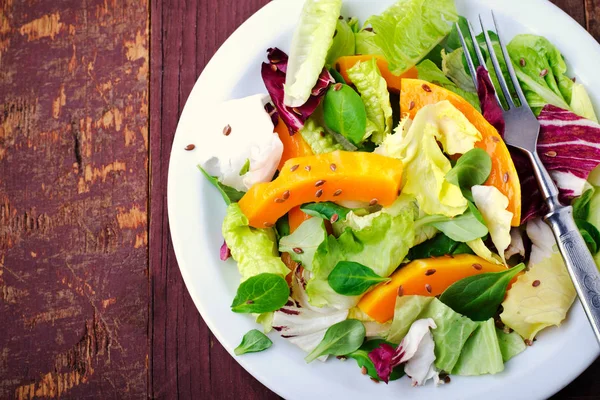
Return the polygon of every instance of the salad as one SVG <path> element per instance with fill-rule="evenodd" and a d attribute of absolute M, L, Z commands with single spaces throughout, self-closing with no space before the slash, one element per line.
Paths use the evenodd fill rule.
<path fill-rule="evenodd" d="M 500 373 L 507 362 L 533 344 L 540 330 L 561 324 L 577 295 L 549 227 L 541 219 L 546 211 L 527 157 L 503 143 L 504 121 L 493 88 L 498 79 L 490 65 L 477 68 L 477 89 L 470 75 L 458 29 L 466 35 L 468 52 L 479 46 L 490 64 L 482 33 L 475 42 L 469 39 L 466 19 L 458 14 L 453 0 L 401 0 L 363 22 L 340 16 L 342 0 L 306 0 L 288 54 L 277 48 L 268 49 L 260 71 L 267 92 L 219 104 L 209 117 L 205 156 L 200 159 L 199 170 L 220 193 L 227 207 L 222 229 L 221 260 L 235 259 L 241 280 L 230 310 L 255 317 L 258 326 L 240 339 L 235 355 L 268 350 L 273 344 L 267 335 L 279 335 L 306 352 L 306 363 L 329 358 L 357 362 L 357 373 L 385 383 L 407 376 L 416 385 L 449 383 L 451 375 L 471 376 Z M 514 65 L 528 102 L 541 122 L 538 153 L 560 190 L 561 202 L 573 204 L 575 220 L 591 252 L 600 263 L 600 179 L 596 168 L 600 162 L 600 126 L 585 87 L 570 76 L 560 51 L 544 37 L 521 33 L 508 44 L 509 61 Z M 499 47 L 495 31 L 489 34 Z"/>

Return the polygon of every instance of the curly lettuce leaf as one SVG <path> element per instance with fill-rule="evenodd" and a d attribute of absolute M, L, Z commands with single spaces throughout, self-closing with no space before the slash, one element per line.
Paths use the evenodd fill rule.
<path fill-rule="evenodd" d="M 424 57 L 439 43 L 446 37 L 451 30 L 452 25 L 459 17 L 453 0 L 400 0 L 386 10 L 380 15 L 376 15 L 369 18 L 366 23 L 371 25 L 376 33 L 373 40 L 381 49 L 389 65 L 390 71 L 398 76 L 408 70 Z"/>
<path fill-rule="evenodd" d="M 481 139 L 481 133 L 448 101 L 441 102 L 423 107 L 415 116 L 411 123 L 402 123 L 402 130 L 396 130 L 395 134 L 387 136 L 381 146 L 377 147 L 376 152 L 386 156 L 398 158 L 403 161 L 405 168 L 404 184 L 403 193 L 414 195 L 422 211 L 429 215 L 441 215 L 452 217 L 462 214 L 467 208 L 467 202 L 459 187 L 448 182 L 445 177 L 452 167 L 450 162 L 444 154 L 463 154 L 472 149 L 477 141 Z M 440 149 L 438 142 L 442 145 L 444 152 Z"/>
<path fill-rule="evenodd" d="M 361 98 L 364 104 L 368 119 L 374 127 L 374 131 L 370 132 L 372 141 L 377 144 L 381 143 L 385 135 L 391 133 L 393 121 L 389 94 L 386 81 L 381 75 L 380 71 L 377 65 L 377 60 L 374 58 L 365 62 L 359 62 L 352 67 L 347 72 L 351 80 L 361 94 Z"/>
<path fill-rule="evenodd" d="M 293 36 L 285 83 L 285 89 L 284 104 L 289 107 L 299 107 L 306 103 L 310 96 L 313 88 L 317 82 L 325 64 L 328 51 L 332 44 L 342 4 L 342 0 L 306 0 L 297 27 Z"/>
<path fill-rule="evenodd" d="M 355 50 L 356 54 L 367 55 L 383 55 L 383 51 L 376 43 L 375 36 L 377 35 L 372 31 L 364 29 L 360 31 L 355 33 L 356 45 Z"/>
<path fill-rule="evenodd" d="M 326 65 L 330 66 L 334 65 L 335 61 L 342 56 L 351 56 L 355 54 L 355 46 L 356 42 L 355 35 L 351 25 L 344 19 L 338 19 L 335 32 L 331 46 L 328 51 L 326 61 Z"/>
<path fill-rule="evenodd" d="M 444 74 L 460 88 L 465 91 L 474 93 L 476 89 L 471 76 L 465 70 L 463 62 L 464 56 L 464 50 L 460 48 L 449 53 L 444 50 L 441 51 L 442 59 L 442 70 Z"/>
<path fill-rule="evenodd" d="M 319 246 L 327 239 L 327 235 L 324 224 L 323 219 L 319 218 L 310 218 L 302 223 L 292 234 L 281 238 L 279 244 L 279 252 L 286 252 L 290 255 L 291 259 L 302 264 L 305 269 L 312 270 L 312 262 Z M 299 254 L 294 251 L 295 248 L 300 248 L 304 251 Z"/>
<path fill-rule="evenodd" d="M 243 281 L 253 276 L 263 273 L 267 273 L 278 274 L 285 277 L 290 271 L 281 260 L 277 249 L 276 234 L 273 228 L 259 229 L 250 227 L 248 218 L 243 213 L 237 203 L 231 203 L 228 207 L 222 226 L 222 233 L 226 243 L 230 250 L 232 258 L 238 262 L 238 269 L 241 275 Z"/>
<path fill-rule="evenodd" d="M 464 90 L 459 87 L 446 76 L 432 60 L 425 60 L 417 65 L 418 77 L 419 79 L 427 81 L 442 87 L 457 94 L 466 100 L 475 108 L 479 111 L 481 111 L 480 104 L 477 93 Z"/>
<path fill-rule="evenodd" d="M 316 122 L 314 117 L 310 117 L 305 123 L 300 132 L 303 138 L 311 148 L 314 154 L 322 154 L 332 152 L 338 150 L 344 150 L 343 146 L 336 141 L 336 139 Z"/>

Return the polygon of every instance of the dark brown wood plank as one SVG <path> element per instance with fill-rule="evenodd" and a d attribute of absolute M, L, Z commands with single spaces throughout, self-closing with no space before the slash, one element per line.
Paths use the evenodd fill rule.
<path fill-rule="evenodd" d="M 212 335 L 200 317 L 183 283 L 170 242 L 166 209 L 166 191 L 168 163 L 172 141 L 179 117 L 185 102 L 197 78 L 214 53 L 236 27 L 268 1 L 264 0 L 168 0 L 164 1 L 152 0 L 151 71 L 150 121 L 151 167 L 150 259 L 152 302 L 152 322 L 150 367 L 151 397 L 156 398 L 273 399 L 278 398 L 254 379 L 233 360 Z"/>
<path fill-rule="evenodd" d="M 148 119 L 148 8 L 145 0 L 62 0 L 57 2 L 0 0 L 0 398 L 26 399 L 44 397 L 80 398 L 142 398 L 147 396 L 148 257 L 147 249 Z"/>

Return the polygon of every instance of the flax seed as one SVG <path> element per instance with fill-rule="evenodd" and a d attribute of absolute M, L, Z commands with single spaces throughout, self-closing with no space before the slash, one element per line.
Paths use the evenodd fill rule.
<path fill-rule="evenodd" d="M 509 174 L 507 173 L 506 172 L 503 176 L 503 180 L 505 183 L 508 182 L 509 178 Z"/>
<path fill-rule="evenodd" d="M 413 110 L 415 106 L 415 102 L 413 101 L 412 100 L 409 104 L 409 111 Z"/>
<path fill-rule="evenodd" d="M 307 171 L 311 171 L 311 165 L 310 167 L 309 165 L 305 167 L 306 172 Z"/>
<path fill-rule="evenodd" d="M 323 190 L 321 189 L 317 190 L 315 193 L 315 197 L 320 198 L 322 196 L 323 192 Z"/>
<path fill-rule="evenodd" d="M 282 203 L 286 201 L 282 198 L 277 198 L 273 201 L 276 203 Z"/>
<path fill-rule="evenodd" d="M 436 270 L 434 269 L 429 269 L 425 272 L 425 276 L 429 276 L 435 274 L 436 272 Z"/>
<path fill-rule="evenodd" d="M 269 228 L 273 226 L 273 224 L 268 222 L 265 222 L 263 225 L 267 228 Z"/>
<path fill-rule="evenodd" d="M 472 267 L 477 270 L 482 270 L 482 265 L 480 264 L 473 264 Z"/>
<path fill-rule="evenodd" d="M 301 248 L 297 247 L 292 249 L 294 250 L 293 251 L 297 254 L 302 254 L 304 252 Z"/>
<path fill-rule="evenodd" d="M 315 187 L 319 187 L 323 185 L 323 183 L 324 185 L 326 181 L 324 180 L 319 180 L 315 183 Z"/>
<path fill-rule="evenodd" d="M 428 293 L 432 293 L 432 288 L 430 284 L 425 284 L 425 289 L 426 289 Z"/>
<path fill-rule="evenodd" d="M 540 73 L 540 77 L 545 77 L 548 73 L 549 72 L 548 69 L 543 69 Z"/>
<path fill-rule="evenodd" d="M 555 151 L 549 151 L 545 153 L 546 156 L 551 157 L 553 158 L 557 156 L 557 152 Z"/>
<path fill-rule="evenodd" d="M 523 67 L 527 66 L 526 65 L 526 60 L 523 58 L 521 58 L 520 61 L 520 65 Z"/>
<path fill-rule="evenodd" d="M 195 149 L 195 145 L 194 144 L 190 144 L 186 146 L 185 149 L 186 151 L 190 151 Z"/>
<path fill-rule="evenodd" d="M 335 172 L 337 168 L 336 164 L 332 163 L 331 165 L 330 163 L 330 169 Z"/>
<path fill-rule="evenodd" d="M 403 291 L 403 287 L 404 286 L 400 285 L 397 290 L 397 293 L 398 297 L 402 297 L 404 293 Z"/>
<path fill-rule="evenodd" d="M 299 167 L 299 165 L 297 164 L 295 165 L 294 165 L 290 168 L 290 172 L 292 172 L 296 171 Z"/>
<path fill-rule="evenodd" d="M 342 89 L 342 83 L 336 83 L 333 87 L 334 91 L 338 91 Z"/>
<path fill-rule="evenodd" d="M 336 197 L 342 194 L 342 189 L 339 189 L 335 191 L 333 195 L 333 196 L 337 196 Z"/>
<path fill-rule="evenodd" d="M 283 192 L 282 196 L 283 200 L 287 200 L 290 196 L 290 192 L 289 190 L 285 190 L 287 191 Z"/>
<path fill-rule="evenodd" d="M 274 73 L 275 72 L 279 69 L 278 68 L 277 65 L 273 63 L 273 65 L 272 63 L 270 67 Z"/>
<path fill-rule="evenodd" d="M 371 206 L 375 206 L 374 205 L 378 204 L 378 199 L 374 198 L 369 202 L 370 207 Z"/>
<path fill-rule="evenodd" d="M 227 125 L 223 128 L 223 133 L 225 136 L 229 136 L 232 130 L 231 126 L 229 124 Z"/>
<path fill-rule="evenodd" d="M 364 375 L 368 374 L 367 373 L 367 369 L 364 365 L 361 369 L 361 373 Z"/>
<path fill-rule="evenodd" d="M 330 222 L 333 223 L 337 222 L 339 219 L 339 215 L 337 214 L 333 214 L 330 219 Z"/>
<path fill-rule="evenodd" d="M 535 280 L 536 281 L 533 281 L 532 285 L 533 287 L 537 287 L 542 283 L 538 280 Z"/>
<path fill-rule="evenodd" d="M 431 88 L 428 85 L 424 84 L 423 83 L 422 87 L 425 92 L 431 92 Z"/>

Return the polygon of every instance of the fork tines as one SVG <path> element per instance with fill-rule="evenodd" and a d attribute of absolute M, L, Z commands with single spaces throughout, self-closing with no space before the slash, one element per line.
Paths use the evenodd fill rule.
<path fill-rule="evenodd" d="M 491 61 L 503 94 L 509 109 L 520 107 L 515 104 L 511 95 L 510 90 L 501 69 L 499 60 L 494 47 L 493 43 L 480 15 L 479 20 Z M 502 55 L 506 63 L 511 82 L 519 99 L 521 106 L 528 107 L 527 102 L 520 85 L 517 76 L 506 47 L 503 42 L 501 34 L 494 14 L 492 10 L 492 18 L 494 23 L 494 27 L 498 37 L 498 44 L 502 51 Z M 478 88 L 478 83 L 476 71 L 476 67 L 474 63 L 463 34 L 457 22 L 456 26 L 463 49 L 469 70 L 476 88 Z M 483 67 L 487 71 L 486 63 L 478 43 L 476 35 L 469 20 L 467 25 L 479 66 Z M 499 105 L 502 107 L 502 101 L 501 103 L 497 90 L 495 95 Z"/>

